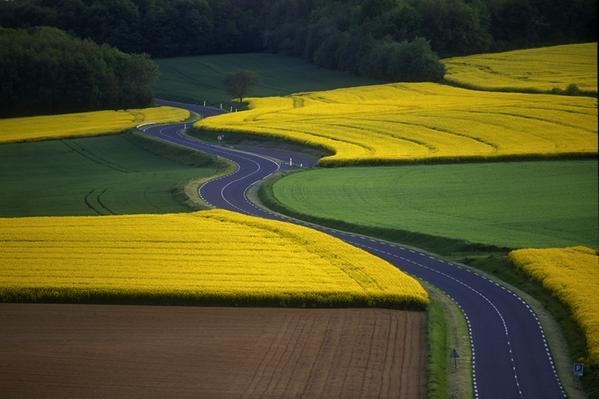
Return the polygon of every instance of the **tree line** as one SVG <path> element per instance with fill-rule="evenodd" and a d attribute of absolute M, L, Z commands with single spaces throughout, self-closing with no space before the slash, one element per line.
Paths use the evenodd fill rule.
<path fill-rule="evenodd" d="M 146 55 L 130 55 L 105 44 L 99 45 L 92 41 L 75 38 L 58 29 L 50 27 L 37 27 L 19 30 L 0 28 L 0 110 L 0 116 L 14 116 L 59 113 L 104 109 L 116 109 L 148 106 L 153 100 L 151 85 L 157 75 L 157 67 Z"/>
<path fill-rule="evenodd" d="M 436 54 L 445 57 L 571 42 L 596 41 L 596 0 L 342 0 L 275 0 L 270 7 L 264 34 L 264 43 L 267 50 L 305 57 L 319 65 L 391 80 L 436 80 L 441 75 Z"/>
<path fill-rule="evenodd" d="M 264 10 L 269 4 L 269 0 L 19 0 L 15 1 L 0 1 L 0 26 L 15 28 L 22 28 L 43 25 L 57 27 L 79 37 L 88 38 L 100 44 L 106 43 L 126 52 L 135 53 L 146 53 L 154 57 L 169 57 L 215 53 L 246 52 L 262 50 L 261 32 L 263 28 Z"/>
<path fill-rule="evenodd" d="M 359 37 L 371 38 L 376 41 L 409 42 L 421 37 L 430 42 L 432 49 L 442 57 L 560 43 L 596 40 L 596 0 L 294 0 L 14 0 L 0 2 L 0 26 L 18 28 L 44 25 L 57 27 L 78 36 L 114 46 L 125 52 L 149 53 L 153 58 L 199 54 L 282 50 L 296 54 L 313 53 L 323 44 L 321 37 L 341 33 L 337 41 Z M 333 47 L 330 39 L 326 47 Z"/>
<path fill-rule="evenodd" d="M 153 57 L 165 57 L 240 52 L 267 51 L 302 57 L 318 65 L 390 81 L 439 81 L 445 72 L 438 56 L 444 57 L 553 44 L 596 40 L 596 0 L 251 0 L 0 0 L 0 27 L 24 29 L 36 26 L 53 26 L 78 37 L 130 53 L 146 53 Z M 143 89 L 154 74 L 148 60 L 142 56 L 132 56 L 141 72 L 139 78 L 131 76 L 137 91 L 131 98 L 142 98 L 150 94 Z M 116 50 L 103 47 L 91 50 L 92 42 L 74 45 L 87 48 L 83 52 L 91 65 L 100 65 L 103 58 L 125 59 L 123 54 L 111 56 Z M 106 92 L 85 100 L 84 104 L 105 104 L 116 91 L 107 81 L 121 78 L 97 78 L 94 88 Z M 47 41 L 38 32 L 38 39 L 45 43 L 70 40 L 53 30 Z M 30 64 L 41 65 L 41 56 L 28 55 L 32 60 Z M 114 104 L 125 104 L 121 93 L 115 97 Z M 59 58 L 48 55 L 46 64 L 51 65 Z M 66 57 L 60 60 L 70 69 L 73 62 Z M 98 67 L 97 77 L 111 75 Z M 27 78 L 19 81 L 34 79 L 35 73 L 28 72 Z M 11 64 L 4 55 L 0 62 Z"/>

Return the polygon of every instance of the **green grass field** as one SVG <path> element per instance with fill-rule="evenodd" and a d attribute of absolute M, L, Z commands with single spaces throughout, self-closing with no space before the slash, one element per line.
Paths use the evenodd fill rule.
<path fill-rule="evenodd" d="M 163 145 L 128 134 L 121 135 L 0 145 L 0 184 L 2 191 L 0 198 L 0 216 L 69 215 L 187 212 L 191 210 L 175 197 L 186 180 L 217 174 L 224 167 L 219 163 L 215 164 L 211 158 L 194 155 L 195 161 L 177 148 Z M 185 158 L 185 164 L 153 154 L 157 152 L 172 158 Z"/>
<path fill-rule="evenodd" d="M 579 245 L 598 246 L 598 201 L 597 162 L 592 160 L 542 162 L 518 162 L 365 168 L 319 169 L 300 172 L 285 177 L 275 182 L 272 188 L 275 199 L 294 211 L 317 218 L 326 218 L 371 228 L 396 229 L 502 247 L 541 247 Z"/>
<path fill-rule="evenodd" d="M 155 86 L 156 97 L 160 98 L 183 101 L 201 102 L 205 100 L 211 104 L 230 104 L 231 98 L 225 91 L 222 81 L 226 74 L 241 69 L 255 71 L 258 78 L 257 83 L 249 95 L 257 97 L 280 95 L 285 95 L 296 92 L 313 91 L 381 83 L 371 79 L 355 76 L 348 73 L 320 68 L 301 59 L 287 56 L 264 53 L 247 53 L 245 54 L 232 54 L 156 59 L 160 69 L 160 77 Z"/>

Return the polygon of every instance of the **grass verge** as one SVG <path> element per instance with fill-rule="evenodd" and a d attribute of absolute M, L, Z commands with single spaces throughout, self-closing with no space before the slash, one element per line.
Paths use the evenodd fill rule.
<path fill-rule="evenodd" d="M 425 287 L 429 293 L 431 301 L 427 309 L 427 345 L 428 349 L 427 376 L 427 398 L 432 399 L 461 398 L 473 398 L 471 363 L 471 348 L 465 320 L 461 311 L 457 305 L 439 289 L 425 283 Z M 451 351 L 455 348 L 459 356 L 455 367 L 450 356 Z"/>

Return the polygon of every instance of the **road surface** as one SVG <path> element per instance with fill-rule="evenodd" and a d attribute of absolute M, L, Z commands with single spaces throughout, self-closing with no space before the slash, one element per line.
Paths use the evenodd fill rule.
<path fill-rule="evenodd" d="M 515 293 L 475 272 L 436 256 L 410 248 L 368 237 L 326 228 L 272 213 L 258 207 L 248 199 L 247 194 L 250 187 L 280 170 L 281 166 L 265 155 L 239 151 L 190 139 L 181 132 L 190 126 L 183 124 L 173 124 L 165 126 L 145 127 L 144 133 L 172 143 L 223 157 L 235 163 L 238 167 L 234 173 L 211 181 L 200 187 L 199 194 L 205 201 L 216 207 L 259 217 L 282 220 L 311 227 L 332 235 L 382 258 L 404 271 L 441 289 L 461 307 L 466 319 L 471 341 L 474 394 L 476 398 L 490 399 L 533 398 L 546 399 L 567 397 L 561 384 L 538 317 L 526 302 Z M 189 107 L 176 102 L 176 106 L 185 107 L 206 116 L 215 115 L 214 109 L 203 110 L 200 106 Z"/>

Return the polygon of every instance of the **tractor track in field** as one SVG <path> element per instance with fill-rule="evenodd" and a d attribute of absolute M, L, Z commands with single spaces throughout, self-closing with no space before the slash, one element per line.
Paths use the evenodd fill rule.
<path fill-rule="evenodd" d="M 90 198 L 94 192 L 95 190 L 96 189 L 91 189 L 84 197 L 84 201 L 87 207 L 98 215 L 104 215 L 93 206 L 90 200 Z"/>
<path fill-rule="evenodd" d="M 101 198 L 106 192 L 109 189 L 105 188 L 98 194 L 97 193 L 96 200 L 100 206 L 110 214 L 114 215 L 117 214 L 113 211 L 107 206 L 105 204 Z"/>
<path fill-rule="evenodd" d="M 67 147 L 81 156 L 89 160 L 94 163 L 114 170 L 123 173 L 131 173 L 132 171 L 124 168 L 92 153 L 77 144 L 74 141 L 62 140 L 60 141 Z"/>
<path fill-rule="evenodd" d="M 104 188 L 102 191 L 96 192 L 100 189 L 93 189 L 88 192 L 84 197 L 84 201 L 87 207 L 93 211 L 98 215 L 104 215 L 111 214 L 113 215 L 118 214 L 112 210 L 107 206 L 105 204 L 101 197 L 107 192 L 108 188 Z M 98 206 L 93 205 L 91 198 L 95 199 Z"/>

